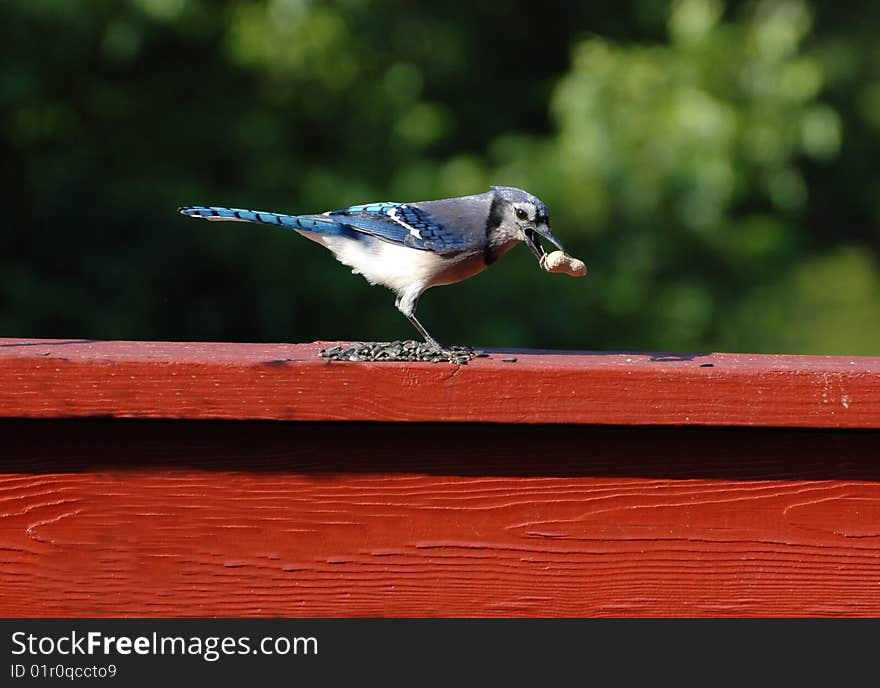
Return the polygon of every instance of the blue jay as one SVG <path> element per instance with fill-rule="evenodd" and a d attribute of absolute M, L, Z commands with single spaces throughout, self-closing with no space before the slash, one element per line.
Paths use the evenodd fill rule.
<path fill-rule="evenodd" d="M 329 249 L 337 259 L 372 284 L 382 284 L 397 293 L 395 305 L 432 347 L 441 348 L 415 316 L 417 302 L 424 291 L 431 287 L 459 282 L 482 271 L 516 245 L 524 241 L 539 261 L 546 255 L 539 238 L 546 239 L 563 251 L 562 245 L 551 233 L 547 206 L 534 195 L 518 188 L 495 186 L 485 193 L 449 199 L 404 203 L 388 202 L 359 205 L 314 215 L 292 215 L 217 207 L 192 206 L 179 208 L 180 214 L 209 220 L 253 222 L 289 228 Z"/>

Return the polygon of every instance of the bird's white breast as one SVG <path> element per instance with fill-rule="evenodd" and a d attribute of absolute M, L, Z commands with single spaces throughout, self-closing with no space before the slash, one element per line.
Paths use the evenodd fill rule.
<path fill-rule="evenodd" d="M 369 237 L 361 241 L 345 237 L 302 232 L 302 235 L 327 247 L 340 262 L 352 268 L 354 273 L 363 275 L 371 284 L 380 284 L 400 293 L 416 288 L 420 291 L 432 286 L 460 281 L 480 271 L 484 266 L 479 256 L 460 255 L 444 257 L 430 251 L 418 250 Z"/>

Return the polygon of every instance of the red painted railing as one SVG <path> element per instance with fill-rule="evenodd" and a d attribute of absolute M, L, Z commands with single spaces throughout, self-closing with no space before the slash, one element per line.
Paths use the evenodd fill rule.
<path fill-rule="evenodd" d="M 324 362 L 317 352 L 328 344 L 226 344 L 127 342 L 93 342 L 77 340 L 0 340 L 0 416 L 42 418 L 94 416 L 193 419 L 473 422 L 802 427 L 880 428 L 880 358 L 578 352 L 515 352 L 516 363 L 504 362 L 511 352 L 471 361 L 469 365 Z"/>
<path fill-rule="evenodd" d="M 880 610 L 880 358 L 548 352 L 497 353 L 464 366 L 423 363 L 325 363 L 316 355 L 323 344 L 205 344 L 6 339 L 0 343 L 0 609 L 6 616 L 740 616 L 744 615 L 877 616 Z"/>

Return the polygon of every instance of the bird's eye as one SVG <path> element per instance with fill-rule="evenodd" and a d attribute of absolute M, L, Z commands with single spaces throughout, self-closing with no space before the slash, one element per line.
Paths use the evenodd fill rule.
<path fill-rule="evenodd" d="M 521 208 L 516 208 L 515 212 L 516 216 L 519 220 L 526 220 L 528 216 L 527 212 L 523 209 Z"/>

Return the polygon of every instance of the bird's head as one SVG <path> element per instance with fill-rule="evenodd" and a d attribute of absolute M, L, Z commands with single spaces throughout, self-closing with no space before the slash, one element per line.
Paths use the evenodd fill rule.
<path fill-rule="evenodd" d="M 518 188 L 496 186 L 492 188 L 494 195 L 489 222 L 489 236 L 490 242 L 499 246 L 513 242 L 524 242 L 539 261 L 545 253 L 540 241 L 541 236 L 560 249 L 564 250 L 558 239 L 552 234 L 549 223 L 549 211 L 546 205 L 534 195 Z"/>

